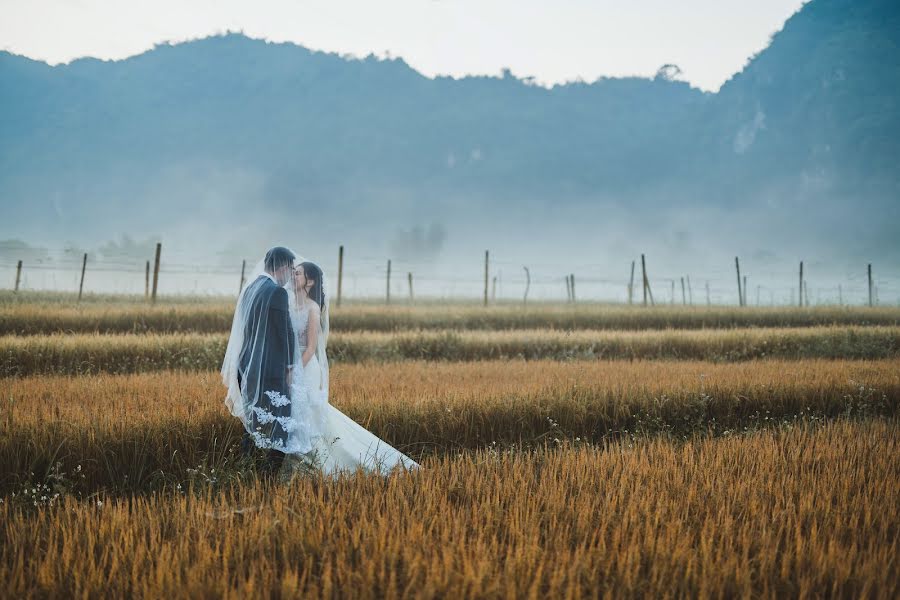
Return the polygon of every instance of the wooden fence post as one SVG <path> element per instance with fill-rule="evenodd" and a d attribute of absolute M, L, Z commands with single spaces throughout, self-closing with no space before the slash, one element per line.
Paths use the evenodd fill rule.
<path fill-rule="evenodd" d="M 87 257 L 88 257 L 87 253 L 84 253 L 83 258 L 83 263 L 82 267 L 80 283 L 79 288 L 78 301 L 80 302 L 82 298 L 83 289 L 86 267 Z"/>
<path fill-rule="evenodd" d="M 530 272 L 527 267 L 523 266 L 526 276 L 526 286 L 523 301 L 523 305 L 527 305 L 527 298 L 530 288 Z"/>
<path fill-rule="evenodd" d="M 485 307 L 488 306 L 488 293 L 489 271 L 489 252 L 487 249 L 485 252 L 484 275 L 484 292 L 483 303 Z"/>
<path fill-rule="evenodd" d="M 647 298 L 648 282 L 647 275 L 646 271 L 645 258 L 644 254 L 641 254 L 642 272 L 643 299 L 643 306 L 647 306 Z"/>
<path fill-rule="evenodd" d="M 739 299 L 738 297 L 739 302 L 739 306 L 743 306 L 742 284 L 739 265 L 739 260 L 737 256 L 735 258 L 735 262 L 737 277 L 738 291 Z"/>
<path fill-rule="evenodd" d="M 688 301 L 689 305 L 693 305 L 691 284 L 689 275 L 686 277 L 688 293 Z"/>
<path fill-rule="evenodd" d="M 649 283 L 649 279 L 647 274 L 646 263 L 644 253 L 641 256 L 643 278 L 644 294 L 644 305 L 646 306 L 648 294 L 649 296 L 651 306 L 656 306 L 652 294 L 652 290 Z"/>
<path fill-rule="evenodd" d="M 742 289 L 743 299 L 742 297 L 743 306 L 747 306 L 747 277 L 745 274 L 743 277 L 743 285 Z"/>
<path fill-rule="evenodd" d="M 711 300 L 710 295 L 709 284 L 708 279 L 705 283 L 706 298 L 706 302 L 707 306 L 711 306 Z"/>
<path fill-rule="evenodd" d="M 628 303 L 630 306 L 633 302 L 633 288 L 634 280 L 635 262 L 636 261 L 632 260 L 631 265 L 631 273 L 629 282 L 628 287 Z"/>
<path fill-rule="evenodd" d="M 492 279 L 491 298 L 492 302 L 496 301 L 496 294 L 498 277 L 494 276 Z"/>
<path fill-rule="evenodd" d="M 390 293 L 391 265 L 391 261 L 389 258 L 387 263 L 386 286 L 386 304 L 390 304 Z"/>
<path fill-rule="evenodd" d="M 570 274 L 570 278 L 571 282 L 570 287 L 571 287 L 572 301 L 574 303 L 576 302 L 575 287 L 575 278 L 574 274 Z"/>
<path fill-rule="evenodd" d="M 152 304 L 156 302 L 158 287 L 158 283 L 160 267 L 161 249 L 161 243 L 157 243 L 156 247 L 154 268 L 151 300 Z"/>
<path fill-rule="evenodd" d="M 412 272 L 408 272 L 409 299 L 411 304 L 414 302 L 413 285 L 413 276 Z"/>
<path fill-rule="evenodd" d="M 803 299 L 804 290 L 803 287 L 803 261 L 800 261 L 799 270 L 799 306 L 802 307 L 804 306 Z"/>
<path fill-rule="evenodd" d="M 146 261 L 145 276 L 145 299 L 149 298 L 150 290 L 150 261 L 148 260 Z"/>
<path fill-rule="evenodd" d="M 567 298 L 567 302 L 571 303 L 572 299 L 571 286 L 571 282 L 568 274 L 565 277 L 566 288 Z"/>
<path fill-rule="evenodd" d="M 239 296 L 243 288 L 243 286 L 245 282 L 245 277 L 246 259 L 243 259 L 242 262 L 241 272 L 239 286 Z"/>
<path fill-rule="evenodd" d="M 18 260 L 17 265 L 15 281 L 14 291 L 16 294 L 19 290 L 20 285 L 23 262 L 22 260 Z M 871 283 L 870 288 L 871 290 Z M 871 292 L 870 295 L 871 298 Z"/>
<path fill-rule="evenodd" d="M 670 301 L 670 305 L 674 306 L 675 302 L 675 281 L 673 278 L 670 282 L 671 284 Z"/>
<path fill-rule="evenodd" d="M 336 306 L 340 307 L 341 303 L 342 293 L 343 263 L 344 255 L 344 249 L 343 245 L 339 246 L 338 270 L 337 293 Z"/>
<path fill-rule="evenodd" d="M 872 266 L 869 262 L 867 267 L 868 281 L 868 306 L 871 307 L 873 306 L 873 289 L 872 270 Z M 21 260 L 19 263 L 21 268 Z"/>
<path fill-rule="evenodd" d="M 687 305 L 686 290 L 684 277 L 680 277 L 682 295 L 683 305 Z"/>

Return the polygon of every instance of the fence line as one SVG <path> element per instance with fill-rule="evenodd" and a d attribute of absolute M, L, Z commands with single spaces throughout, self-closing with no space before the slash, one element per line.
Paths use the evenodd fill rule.
<path fill-rule="evenodd" d="M 551 299 L 576 301 L 573 283 L 578 280 L 577 302 L 594 301 L 626 302 L 634 296 L 634 279 L 628 276 L 633 258 L 622 259 L 622 269 L 610 276 L 611 263 L 583 263 L 579 265 L 544 263 L 526 263 L 498 258 L 490 251 L 489 259 L 478 265 L 476 260 L 461 274 L 447 274 L 447 266 L 422 264 L 406 260 L 389 258 L 394 269 L 401 268 L 408 276 L 388 280 L 388 293 L 400 299 L 410 295 L 410 281 L 416 280 L 416 298 L 438 297 L 480 299 L 488 303 L 496 301 L 525 301 L 524 294 L 527 286 L 530 299 Z M 40 259 L 23 259 L 19 281 L 19 290 L 76 291 L 82 286 L 84 293 L 145 293 L 147 267 L 145 258 L 98 257 L 96 253 L 78 254 L 63 249 L 61 257 L 47 253 Z M 799 289 L 805 304 L 868 304 L 870 295 L 874 304 L 893 304 L 900 301 L 900 271 L 873 264 L 870 284 L 865 262 L 853 270 L 838 269 L 829 273 L 819 264 L 806 262 Z M 233 295 L 239 279 L 243 285 L 242 260 L 230 265 L 165 260 L 167 256 L 185 256 L 184 252 L 165 250 L 159 265 L 159 286 L 162 293 L 197 293 L 211 295 Z M 385 284 L 388 257 L 361 256 L 341 253 L 343 295 L 344 299 L 386 297 Z M 741 278 L 748 276 L 755 289 L 755 304 L 785 305 L 795 303 L 798 296 L 797 270 L 770 266 L 756 269 L 752 263 L 740 265 Z M 701 270 L 694 268 L 689 269 L 702 283 L 709 303 L 738 304 L 734 280 L 734 264 L 730 270 L 724 261 Z M 680 303 L 694 304 L 689 276 L 670 272 L 660 273 L 647 256 L 647 291 L 656 289 L 660 303 L 667 304 L 672 282 L 683 280 Z M 20 259 L 9 255 L 0 259 L 0 288 L 12 289 Z M 741 279 L 741 304 L 750 305 L 747 287 Z M 339 286 L 336 279 L 332 281 L 334 291 Z M 488 282 L 494 284 L 488 295 Z"/>

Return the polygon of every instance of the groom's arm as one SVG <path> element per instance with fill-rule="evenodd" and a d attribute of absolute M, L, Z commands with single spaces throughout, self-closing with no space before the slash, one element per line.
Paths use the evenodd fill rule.
<path fill-rule="evenodd" d="M 271 305 L 272 314 L 269 316 L 273 320 L 274 330 L 279 337 L 280 348 L 284 348 L 285 369 L 289 369 L 292 365 L 294 360 L 293 356 L 294 352 L 294 340 L 289 313 L 287 291 L 283 288 L 278 288 L 275 292 Z"/>

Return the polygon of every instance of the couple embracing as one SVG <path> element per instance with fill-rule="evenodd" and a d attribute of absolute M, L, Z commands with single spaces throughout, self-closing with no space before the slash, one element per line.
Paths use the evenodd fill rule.
<path fill-rule="evenodd" d="M 329 327 L 329 312 L 323 271 L 314 262 L 300 260 L 288 247 L 273 247 L 257 265 L 239 297 L 221 374 L 228 390 L 225 402 L 231 413 L 242 421 L 245 429 L 241 447 L 247 455 L 256 447 L 267 453 L 262 467 L 265 473 L 290 475 L 297 469 L 320 469 L 326 474 L 364 470 L 387 474 L 397 467 L 414 470 L 418 464 L 356 423 L 330 404 L 328 398 L 328 364 L 326 350 Z"/>

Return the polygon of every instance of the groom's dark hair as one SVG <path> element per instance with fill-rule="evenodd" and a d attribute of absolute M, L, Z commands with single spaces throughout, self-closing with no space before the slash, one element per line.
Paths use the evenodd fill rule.
<path fill-rule="evenodd" d="M 270 273 L 274 273 L 275 270 L 287 264 L 292 264 L 296 257 L 290 250 L 284 247 L 273 247 L 265 254 L 264 264 L 265 270 Z"/>

